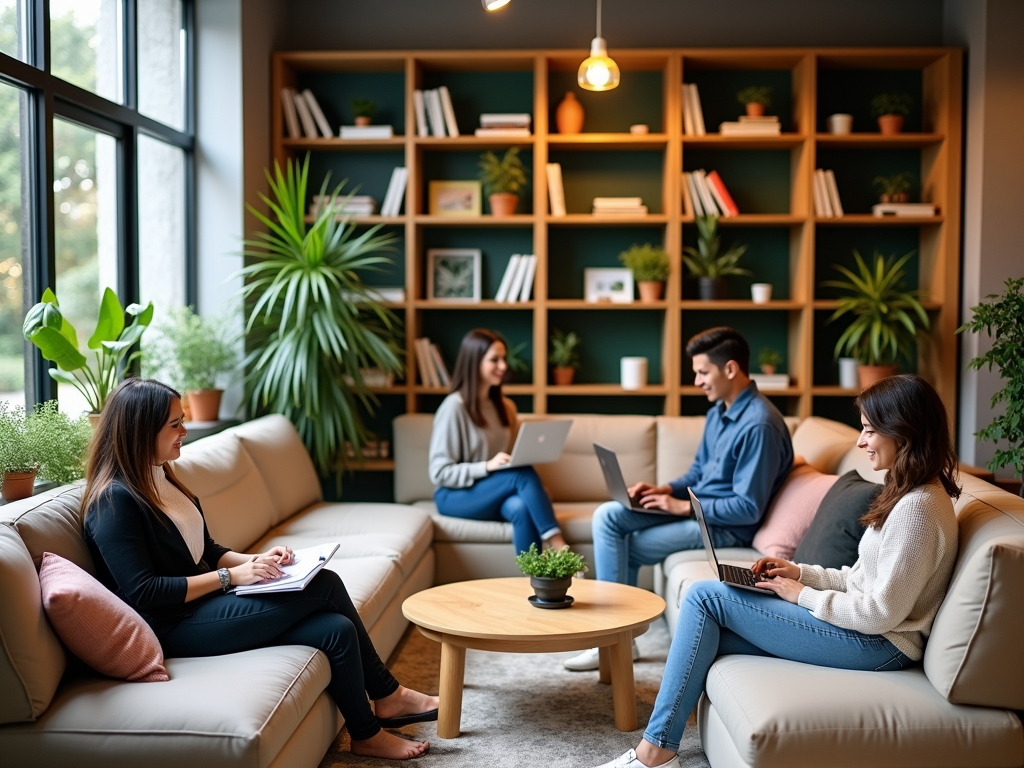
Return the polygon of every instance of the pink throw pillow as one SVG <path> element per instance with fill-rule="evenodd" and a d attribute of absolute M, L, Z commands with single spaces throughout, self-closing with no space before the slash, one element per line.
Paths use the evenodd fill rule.
<path fill-rule="evenodd" d="M 163 664 L 162 649 L 152 628 L 129 606 L 88 573 L 73 563 L 52 553 L 44 553 L 39 573 L 43 606 L 56 633 L 71 652 L 102 674 L 115 678 L 138 682 L 168 681 L 169 676 Z"/>
<path fill-rule="evenodd" d="M 791 560 L 797 546 L 809 527 L 824 497 L 837 480 L 839 476 L 823 474 L 807 464 L 801 464 L 793 469 L 772 501 L 766 514 L 762 525 L 753 539 L 753 547 L 766 555 Z"/>

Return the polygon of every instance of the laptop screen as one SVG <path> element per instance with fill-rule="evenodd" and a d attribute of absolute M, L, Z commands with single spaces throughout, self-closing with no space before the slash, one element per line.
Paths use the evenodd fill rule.
<path fill-rule="evenodd" d="M 687 489 L 691 502 L 693 513 L 698 522 L 703 540 L 708 561 L 716 575 L 720 574 L 720 569 L 710 536 L 708 531 L 701 504 L 689 486 Z"/>

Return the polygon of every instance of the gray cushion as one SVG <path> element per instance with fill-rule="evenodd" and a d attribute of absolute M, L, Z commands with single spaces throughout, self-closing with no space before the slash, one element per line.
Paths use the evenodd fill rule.
<path fill-rule="evenodd" d="M 795 550 L 793 557 L 794 562 L 818 565 L 830 568 L 839 568 L 853 565 L 858 557 L 858 546 L 865 527 L 858 521 L 867 511 L 880 486 L 865 480 L 855 471 L 851 470 L 839 478 L 825 495 L 808 529 Z"/>

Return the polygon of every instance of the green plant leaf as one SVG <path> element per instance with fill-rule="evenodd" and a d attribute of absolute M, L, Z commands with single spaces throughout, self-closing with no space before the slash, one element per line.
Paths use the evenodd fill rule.
<path fill-rule="evenodd" d="M 28 340 L 38 347 L 44 359 L 55 362 L 61 370 L 70 371 L 79 369 L 86 365 L 87 358 L 74 347 L 65 335 L 48 327 L 40 327 L 28 336 Z"/>
<path fill-rule="evenodd" d="M 124 309 L 113 290 L 107 287 L 104 291 L 101 299 L 96 329 L 86 344 L 89 349 L 100 349 L 102 342 L 116 340 L 124 329 Z"/>

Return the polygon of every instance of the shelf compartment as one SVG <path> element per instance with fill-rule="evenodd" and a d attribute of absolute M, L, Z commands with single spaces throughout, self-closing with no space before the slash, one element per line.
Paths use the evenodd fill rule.
<path fill-rule="evenodd" d="M 580 365 L 577 371 L 572 391 L 582 391 L 575 388 L 585 385 L 594 387 L 593 395 L 620 390 L 620 357 L 640 356 L 648 358 L 648 381 L 653 393 L 667 392 L 663 360 L 672 359 L 666 344 L 666 330 L 669 318 L 665 311 L 654 309 L 633 311 L 627 315 L 617 312 L 596 312 L 584 310 L 558 309 L 548 312 L 548 336 L 556 329 L 567 333 L 575 332 L 581 340 L 579 348 Z M 623 317 L 628 317 L 628 322 L 623 322 Z"/>
<path fill-rule="evenodd" d="M 683 150 L 683 170 L 689 172 L 699 169 L 718 172 L 741 214 L 774 214 L 791 215 L 796 208 L 792 198 L 794 167 L 797 163 L 796 158 L 800 153 L 800 149 L 788 150 L 783 148 L 739 150 L 716 145 Z"/>
<path fill-rule="evenodd" d="M 620 226 L 616 228 L 552 228 L 548 237 L 547 294 L 548 302 L 567 300 L 583 305 L 585 297 L 585 270 L 589 268 L 624 268 L 617 256 L 635 244 L 649 243 L 664 246 L 665 232 L 634 226 Z M 603 305 L 587 305 L 592 308 Z"/>
<path fill-rule="evenodd" d="M 422 154 L 421 166 L 422 176 L 419 187 L 421 209 L 418 214 L 429 214 L 430 188 L 430 181 L 478 180 L 480 153 L 465 145 L 459 145 L 461 151 L 427 152 Z M 534 157 L 532 149 L 520 153 L 520 158 L 527 171 L 527 183 L 520 193 L 518 207 L 518 215 L 531 215 L 534 193 L 534 186 L 537 182 L 532 173 Z M 482 191 L 481 210 L 484 216 L 489 215 L 489 204 L 485 191 Z M 459 139 L 445 139 L 454 142 Z"/>
<path fill-rule="evenodd" d="M 394 168 L 405 166 L 405 156 L 403 148 L 391 146 L 384 152 L 378 146 L 377 151 L 361 153 L 340 152 L 327 152 L 311 153 L 309 163 L 309 177 L 305 210 L 309 212 L 314 195 L 320 194 L 321 186 L 329 174 L 329 182 L 326 190 L 328 194 L 344 181 L 339 197 L 343 198 L 349 194 L 368 195 L 374 198 L 377 203 L 378 211 L 383 203 Z M 402 210 L 406 210 L 405 201 Z M 405 223 L 401 220 L 395 224 Z"/>
<path fill-rule="evenodd" d="M 458 142 L 465 139 L 475 142 L 487 141 L 503 145 L 492 137 L 481 139 L 473 135 L 476 128 L 480 127 L 479 116 L 483 113 L 529 113 L 533 117 L 531 129 L 537 122 L 534 112 L 534 69 L 532 56 L 511 58 L 472 59 L 459 57 L 436 58 L 430 57 L 417 57 L 416 87 L 425 90 L 445 86 L 449 92 L 456 121 L 461 136 L 447 139 L 436 138 L 438 142 Z"/>
<path fill-rule="evenodd" d="M 871 102 L 874 96 L 883 93 L 908 93 L 914 101 L 910 113 L 905 119 L 904 128 L 907 133 L 928 133 L 935 127 L 922 125 L 923 74 L 918 63 L 909 61 L 898 66 L 880 62 L 872 66 L 863 60 L 852 66 L 842 60 L 826 56 L 819 59 L 819 67 L 817 75 L 817 98 L 816 131 L 825 133 L 827 117 L 835 113 L 844 113 L 853 115 L 853 128 L 862 131 L 869 126 L 872 131 L 877 129 L 877 121 L 871 113 Z"/>
<path fill-rule="evenodd" d="M 615 197 L 636 196 L 641 198 L 650 215 L 665 212 L 663 200 L 664 189 L 663 178 L 666 171 L 666 151 L 653 149 L 624 151 L 569 151 L 551 149 L 549 160 L 561 164 L 566 210 L 569 214 L 592 214 L 592 204 L 595 197 Z M 614 222 L 622 218 L 617 216 L 605 216 Z"/>
<path fill-rule="evenodd" d="M 731 300 L 726 308 L 753 308 L 772 305 L 753 305 L 751 298 L 751 285 L 756 282 L 770 283 L 773 287 L 772 296 L 776 303 L 783 301 L 789 302 L 793 297 L 793 280 L 800 272 L 798 265 L 804 236 L 801 228 L 779 227 L 743 227 L 719 231 L 722 252 L 736 244 L 746 244 L 747 249 L 737 265 L 752 271 L 753 275 L 734 275 L 726 278 L 727 293 L 725 298 Z M 696 301 L 699 297 L 699 283 L 684 266 L 681 297 L 686 305 L 710 304 L 719 305 L 722 301 L 708 302 Z M 683 229 L 683 246 L 694 247 L 697 243 L 697 227 L 687 224 Z"/>
<path fill-rule="evenodd" d="M 944 135 L 936 133 L 908 133 L 904 132 L 896 135 L 883 135 L 879 133 L 855 133 L 836 135 L 828 133 L 819 133 L 815 135 L 816 143 L 823 148 L 865 148 L 888 149 L 921 148 L 933 146 L 941 143 L 945 139 Z"/>
<path fill-rule="evenodd" d="M 684 344 L 693 336 L 713 327 L 728 326 L 742 334 L 750 346 L 750 370 L 756 372 L 758 354 L 762 348 L 768 347 L 779 351 L 784 359 L 777 373 L 790 375 L 793 380 L 801 369 L 802 357 L 808 353 L 800 347 L 799 340 L 802 323 L 800 313 L 783 310 L 772 312 L 744 313 L 738 315 L 734 310 L 716 307 L 715 309 L 682 311 L 681 338 Z M 694 385 L 694 374 L 690 357 L 683 355 L 681 361 L 681 393 L 701 395 L 702 391 Z M 802 394 L 802 387 L 792 385 L 793 394 Z M 789 390 L 778 390 L 770 393 L 786 395 Z"/>
<path fill-rule="evenodd" d="M 583 133 L 572 135 L 613 134 L 628 134 L 631 124 L 647 124 L 651 134 L 664 133 L 667 122 L 665 112 L 665 86 L 668 55 L 645 61 L 634 59 L 615 51 L 614 56 L 620 68 L 622 77 L 620 87 L 606 92 L 593 92 L 580 89 L 575 76 L 580 63 L 587 54 L 581 51 L 579 59 L 557 59 L 549 62 L 547 90 L 548 98 L 548 123 L 552 140 L 568 135 L 557 134 L 556 111 L 567 92 L 572 92 L 584 109 Z"/>
<path fill-rule="evenodd" d="M 421 238 L 422 246 L 421 268 L 419 273 L 422 289 L 418 294 L 407 294 L 407 298 L 418 298 L 417 307 L 428 307 L 441 306 L 440 302 L 426 301 L 428 258 L 428 252 L 433 249 L 479 249 L 481 253 L 481 302 L 453 304 L 445 303 L 443 307 L 454 309 L 479 308 L 508 309 L 520 309 L 534 307 L 533 303 L 498 303 L 493 301 L 512 254 L 533 254 L 533 229 L 515 228 L 504 229 L 460 227 L 432 227 L 423 230 Z"/>

